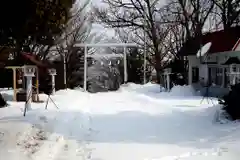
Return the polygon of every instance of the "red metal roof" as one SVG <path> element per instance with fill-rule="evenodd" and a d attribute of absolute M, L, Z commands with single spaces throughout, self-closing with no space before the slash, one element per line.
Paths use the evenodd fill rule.
<path fill-rule="evenodd" d="M 39 67 L 48 68 L 50 67 L 49 64 L 46 63 L 40 60 L 38 56 L 31 53 L 21 52 L 21 55 L 26 59 L 31 61 L 31 62 Z"/>
<path fill-rule="evenodd" d="M 194 38 L 189 40 L 184 44 L 179 53 L 181 55 L 195 55 L 198 51 L 200 48 L 201 41 L 203 46 L 205 43 L 211 42 L 212 44 L 208 52 L 209 54 L 214 53 L 224 52 L 228 51 L 232 51 L 237 43 L 240 37 L 240 26 L 237 27 L 235 27 L 228 29 L 230 30 L 223 30 L 215 32 L 204 34 L 201 38 Z"/>
<path fill-rule="evenodd" d="M 240 37 L 235 45 L 234 44 L 233 50 L 236 50 L 240 44 Z"/>

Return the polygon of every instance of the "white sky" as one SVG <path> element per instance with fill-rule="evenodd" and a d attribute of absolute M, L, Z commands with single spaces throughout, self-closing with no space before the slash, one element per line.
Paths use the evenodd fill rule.
<path fill-rule="evenodd" d="M 111 38 L 115 36 L 115 32 L 114 29 L 107 28 L 106 29 L 103 25 L 94 23 L 92 26 L 92 31 L 93 33 L 97 33 L 97 35 L 100 35 L 102 34 L 106 37 L 104 38 L 108 37 Z M 103 0 L 91 0 L 91 5 L 97 5 L 99 8 L 101 5 L 105 5 L 101 2 Z"/>
<path fill-rule="evenodd" d="M 96 34 L 96 38 L 97 37 L 100 35 L 104 35 L 103 40 L 109 37 L 110 38 L 114 37 L 115 35 L 115 31 L 113 29 L 105 28 L 103 25 L 94 23 L 93 25 L 92 23 L 92 27 L 90 35 L 91 34 Z M 83 6 L 86 2 L 90 1 L 91 2 L 87 5 L 90 7 L 86 8 L 86 11 L 91 11 L 91 7 L 94 5 L 97 5 L 99 7 L 102 5 L 100 4 L 104 5 L 101 1 L 103 0 L 77 0 L 76 5 L 78 5 Z M 99 42 L 95 42 L 93 43 L 97 43 Z"/>

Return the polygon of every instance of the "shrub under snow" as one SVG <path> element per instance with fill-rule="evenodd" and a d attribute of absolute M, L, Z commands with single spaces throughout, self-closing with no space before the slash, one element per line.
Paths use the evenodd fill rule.
<path fill-rule="evenodd" d="M 237 84 L 231 87 L 231 91 L 221 99 L 219 99 L 219 103 L 223 105 L 223 110 L 227 112 L 225 113 L 228 113 L 231 119 L 234 120 L 240 119 L 240 109 L 239 104 L 240 92 L 240 84 Z"/>

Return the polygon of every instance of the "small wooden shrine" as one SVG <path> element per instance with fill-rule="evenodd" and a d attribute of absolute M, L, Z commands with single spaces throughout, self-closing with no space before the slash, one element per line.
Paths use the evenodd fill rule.
<path fill-rule="evenodd" d="M 22 63 L 14 63 L 18 65 L 12 65 L 4 67 L 7 69 L 11 69 L 13 74 L 13 88 L 14 92 L 13 99 L 15 101 L 26 101 L 26 78 L 24 75 L 24 67 L 25 65 L 29 65 L 35 69 L 34 77 L 32 77 L 32 100 L 35 102 L 40 102 L 39 97 L 39 81 L 40 75 L 46 75 L 48 68 L 52 68 L 51 67 L 39 59 L 37 56 L 30 53 L 21 53 L 21 58 L 20 62 Z"/>
<path fill-rule="evenodd" d="M 13 88 L 14 92 L 13 99 L 15 101 L 24 101 L 26 100 L 26 96 L 23 95 L 26 95 L 26 78 L 24 76 L 24 71 L 23 73 L 24 66 L 7 66 L 6 69 L 12 69 L 13 73 Z M 35 82 L 34 84 L 33 82 L 33 101 L 38 102 L 39 102 L 39 80 L 38 67 L 36 66 L 34 66 L 36 71 L 35 73 L 35 77 L 33 78 Z"/>

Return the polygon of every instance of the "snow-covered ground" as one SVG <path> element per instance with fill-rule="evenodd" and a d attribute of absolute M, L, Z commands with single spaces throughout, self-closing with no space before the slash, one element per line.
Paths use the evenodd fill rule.
<path fill-rule="evenodd" d="M 11 101 L 12 90 L 2 90 L 4 97 L 8 99 L 9 107 L 0 109 L 0 159 L 13 160 L 83 160 L 87 159 L 96 160 L 238 160 L 240 156 L 240 124 L 231 122 L 222 124 L 215 121 L 216 117 L 216 113 L 219 109 L 215 98 L 208 104 L 206 99 L 201 103 L 202 97 L 196 96 L 193 89 L 189 86 L 181 87 L 176 87 L 169 93 L 163 92 L 159 93 L 159 86 L 152 84 L 141 85 L 127 84 L 118 91 L 114 92 L 91 94 L 85 93 L 80 89 L 59 91 L 52 97 L 59 108 L 58 110 L 50 101 L 48 106 L 48 110 L 45 110 L 45 103 L 32 104 L 32 110 L 28 112 L 26 117 L 22 117 L 24 104 Z M 41 100 L 46 100 L 46 95 L 41 95 Z"/>

